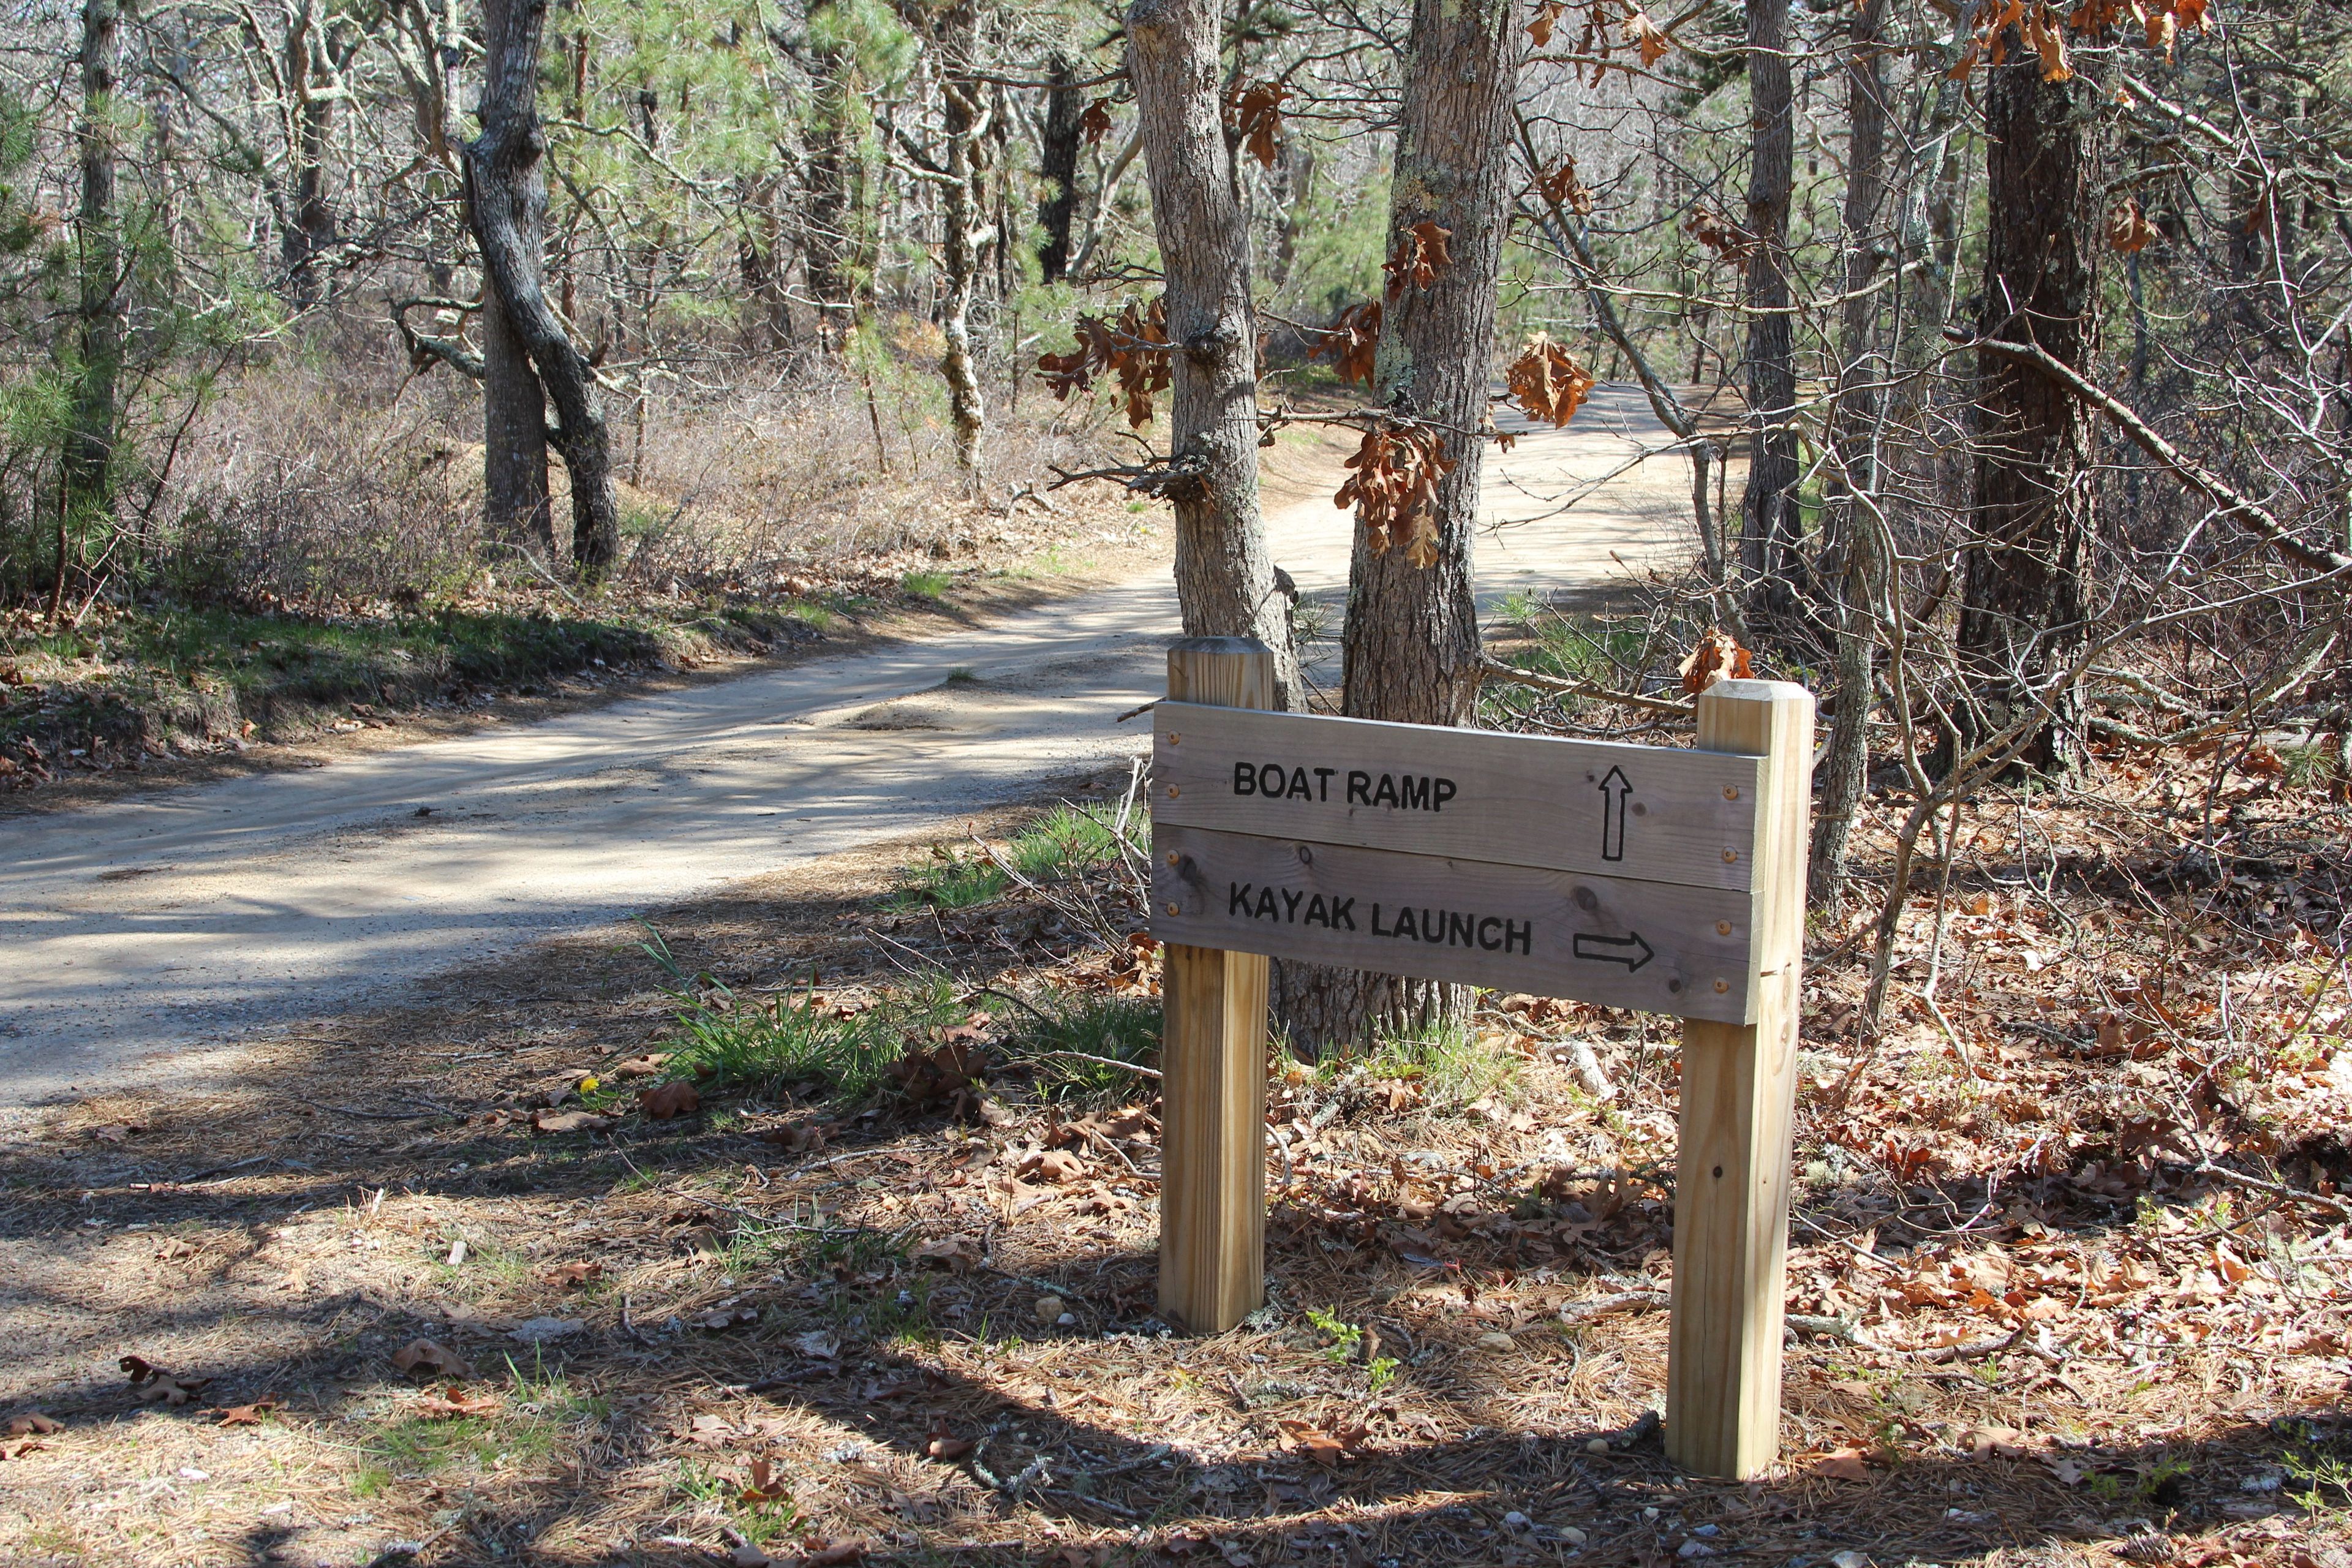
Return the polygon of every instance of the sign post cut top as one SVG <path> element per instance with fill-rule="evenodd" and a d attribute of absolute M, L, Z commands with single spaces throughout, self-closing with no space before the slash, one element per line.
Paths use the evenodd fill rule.
<path fill-rule="evenodd" d="M 1754 885 L 1758 802 L 1764 760 L 1756 756 L 1612 742 L 1597 742 L 1163 701 L 1155 708 L 1153 816 L 1158 824 L 1745 893 Z"/>

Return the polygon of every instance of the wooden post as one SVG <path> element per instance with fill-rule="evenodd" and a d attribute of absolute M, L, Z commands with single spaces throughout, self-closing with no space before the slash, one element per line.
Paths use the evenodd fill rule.
<path fill-rule="evenodd" d="M 1159 1310 L 1162 1317 L 1193 1333 L 1231 1330 L 1264 1302 L 1265 1047 L 1269 963 L 1265 956 L 1171 943 L 1165 950 L 1163 973 L 1162 1151 Z M 1268 709 L 1275 705 L 1276 658 L 1266 646 L 1252 637 L 1191 637 L 1173 643 L 1168 656 L 1168 696 L 1172 700 L 1215 706 Z M 1178 787 L 1155 782 L 1155 791 Z"/>
<path fill-rule="evenodd" d="M 1765 757 L 1754 847 L 1752 981 L 1756 1023 L 1745 1026 L 1686 1019 L 1684 1025 L 1665 1444 L 1669 1457 L 1691 1472 L 1746 1479 L 1778 1458 L 1790 1147 L 1803 935 L 1814 702 L 1809 691 L 1790 683 L 1726 679 L 1697 700 L 1698 747 Z"/>

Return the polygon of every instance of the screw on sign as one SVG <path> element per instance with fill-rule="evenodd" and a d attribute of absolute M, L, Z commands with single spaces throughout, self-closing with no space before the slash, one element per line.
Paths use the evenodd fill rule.
<path fill-rule="evenodd" d="M 1152 934 L 1166 943 L 1160 1310 L 1200 1332 L 1229 1329 L 1263 1302 L 1265 1035 L 1268 957 L 1291 958 L 1656 1011 L 1684 1019 L 1681 1169 L 1707 1175 L 1678 1184 L 1666 1436 L 1670 1454 L 1693 1471 L 1745 1478 L 1776 1458 L 1789 1164 L 1813 703 L 1790 683 L 1723 679 L 1698 697 L 1698 749 L 1686 751 L 1272 712 L 1272 656 L 1249 638 L 1189 638 L 1171 647 L 1168 699 L 1156 707 Z"/>

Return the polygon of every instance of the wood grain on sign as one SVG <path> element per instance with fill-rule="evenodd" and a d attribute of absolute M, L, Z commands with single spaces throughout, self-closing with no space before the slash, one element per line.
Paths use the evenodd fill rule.
<path fill-rule="evenodd" d="M 1153 811 L 1156 823 L 1717 889 L 1745 889 L 1752 886 L 1756 811 L 1763 760 L 1753 756 L 1162 702 L 1155 710 Z"/>
<path fill-rule="evenodd" d="M 1751 896 L 1743 892 L 1183 827 L 1161 818 L 1154 825 L 1152 934 L 1166 942 L 1252 952 L 1594 1002 L 1727 1023 L 1745 1022 L 1749 1013 Z"/>

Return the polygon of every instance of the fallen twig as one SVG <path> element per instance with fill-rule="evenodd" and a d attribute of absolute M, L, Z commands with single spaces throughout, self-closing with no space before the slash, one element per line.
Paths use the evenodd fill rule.
<path fill-rule="evenodd" d="M 2352 1206 L 2334 1198 L 2284 1184 L 2244 1174 L 2207 1160 L 2192 1168 L 2192 1173 L 2214 1176 L 2230 1183 L 2280 1197 L 2284 1200 L 2309 1205 L 2333 1214 L 2341 1219 L 2352 1220 Z"/>
<path fill-rule="evenodd" d="M 1637 708 L 1649 711 L 1688 717 L 1696 712 L 1695 703 L 1614 690 L 1591 682 L 1563 679 L 1524 670 L 1490 657 L 1482 657 L 1478 668 L 1482 679 L 1500 680 L 1556 695 L 1578 697 Z"/>
<path fill-rule="evenodd" d="M 1118 1068 L 1157 1079 L 1162 1077 L 1161 1071 L 1133 1063 L 1064 1049 L 1055 1049 L 1035 1054 L 1040 1058 L 1065 1058 L 1085 1061 Z"/>

